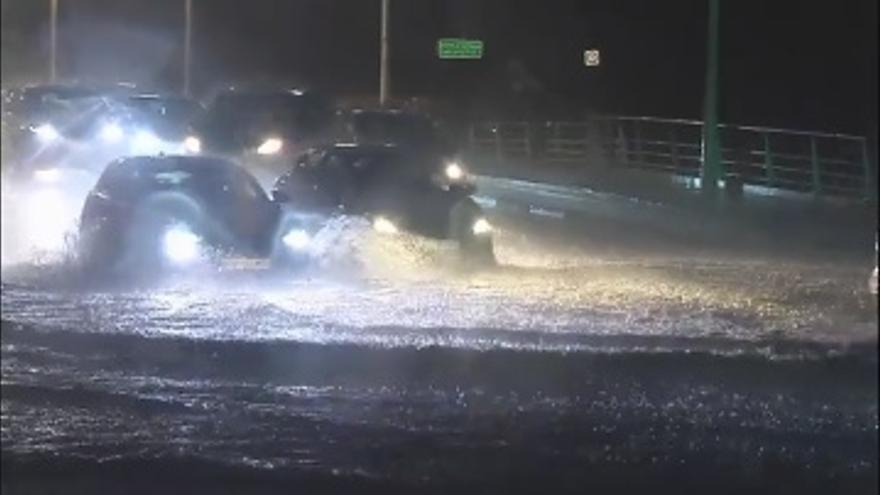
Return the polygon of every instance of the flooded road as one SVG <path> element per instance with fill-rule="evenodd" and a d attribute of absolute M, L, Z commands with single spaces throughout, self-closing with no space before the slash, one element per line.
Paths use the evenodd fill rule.
<path fill-rule="evenodd" d="M 95 491 L 90 479 L 138 480 L 145 493 L 169 487 L 208 491 L 241 484 L 280 494 L 291 480 L 314 483 L 315 491 L 358 488 L 444 491 L 461 487 L 514 491 L 540 488 L 552 492 L 597 489 L 640 492 L 656 485 L 717 492 L 872 493 L 877 484 L 878 410 L 876 299 L 866 293 L 863 264 L 736 255 L 652 239 L 597 224 L 576 243 L 566 225 L 496 212 L 498 268 L 466 271 L 448 248 L 409 238 L 384 239 L 356 221 L 341 226 L 324 246 L 316 269 L 285 279 L 246 273 L 200 273 L 149 284 L 97 284 L 63 261 L 42 264 L 20 261 L 4 265 L 2 299 L 2 430 L 4 475 L 42 487 L 80 483 L 84 492 Z"/>

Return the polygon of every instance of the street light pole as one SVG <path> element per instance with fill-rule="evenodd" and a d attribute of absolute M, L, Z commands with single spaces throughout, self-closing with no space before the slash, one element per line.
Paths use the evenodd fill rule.
<path fill-rule="evenodd" d="M 190 76 L 191 54 L 191 41 L 192 19 L 192 0 L 185 0 L 185 28 L 184 43 L 183 66 L 183 89 L 184 95 L 189 96 L 190 94 Z"/>
<path fill-rule="evenodd" d="M 57 59 L 57 22 L 58 0 L 50 0 L 50 25 L 49 29 L 50 39 L 49 75 L 49 79 L 52 84 L 56 81 L 57 71 L 56 67 Z"/>
<path fill-rule="evenodd" d="M 385 106 L 388 100 L 390 87 L 389 74 L 389 6 L 390 0 L 382 0 L 381 7 L 381 43 L 380 66 L 380 105 Z"/>
<path fill-rule="evenodd" d="M 715 192 L 722 173 L 721 146 L 718 125 L 718 74 L 720 7 L 720 0 L 708 0 L 709 6 L 707 63 L 702 144 L 702 172 L 701 183 L 703 190 L 710 194 Z"/>

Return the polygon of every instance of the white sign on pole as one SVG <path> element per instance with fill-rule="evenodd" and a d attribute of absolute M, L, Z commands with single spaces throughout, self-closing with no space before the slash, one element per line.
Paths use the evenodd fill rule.
<path fill-rule="evenodd" d="M 588 67 L 595 67 L 600 65 L 600 51 L 597 49 L 588 49 L 584 51 L 584 65 Z"/>

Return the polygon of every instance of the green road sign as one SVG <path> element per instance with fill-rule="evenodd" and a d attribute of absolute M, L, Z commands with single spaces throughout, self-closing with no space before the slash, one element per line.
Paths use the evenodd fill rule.
<path fill-rule="evenodd" d="M 438 57 L 441 59 L 481 59 L 483 55 L 483 40 L 475 40 L 451 38 L 438 40 L 437 47 Z"/>

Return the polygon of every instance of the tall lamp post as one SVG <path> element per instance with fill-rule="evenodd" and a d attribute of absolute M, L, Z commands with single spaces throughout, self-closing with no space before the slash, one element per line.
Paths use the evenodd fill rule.
<path fill-rule="evenodd" d="M 709 0 L 707 64 L 703 122 L 701 186 L 708 193 L 714 193 L 717 189 L 718 181 L 722 175 L 721 147 L 718 124 L 718 78 L 719 38 L 720 0 Z"/>
<path fill-rule="evenodd" d="M 56 82 L 57 72 L 56 63 L 57 65 L 57 26 L 58 0 L 50 0 L 50 24 L 49 28 L 50 42 L 49 71 L 49 79 L 50 83 Z"/>
<path fill-rule="evenodd" d="M 380 41 L 381 45 L 380 50 L 380 91 L 379 100 L 381 106 L 385 106 L 388 100 L 390 88 L 389 71 L 389 4 L 390 0 L 382 0 L 381 7 L 381 36 Z"/>
<path fill-rule="evenodd" d="M 183 65 L 183 95 L 190 96 L 190 77 L 191 55 L 191 42 L 192 20 L 192 0 L 185 0 L 185 25 L 184 42 Z"/>

